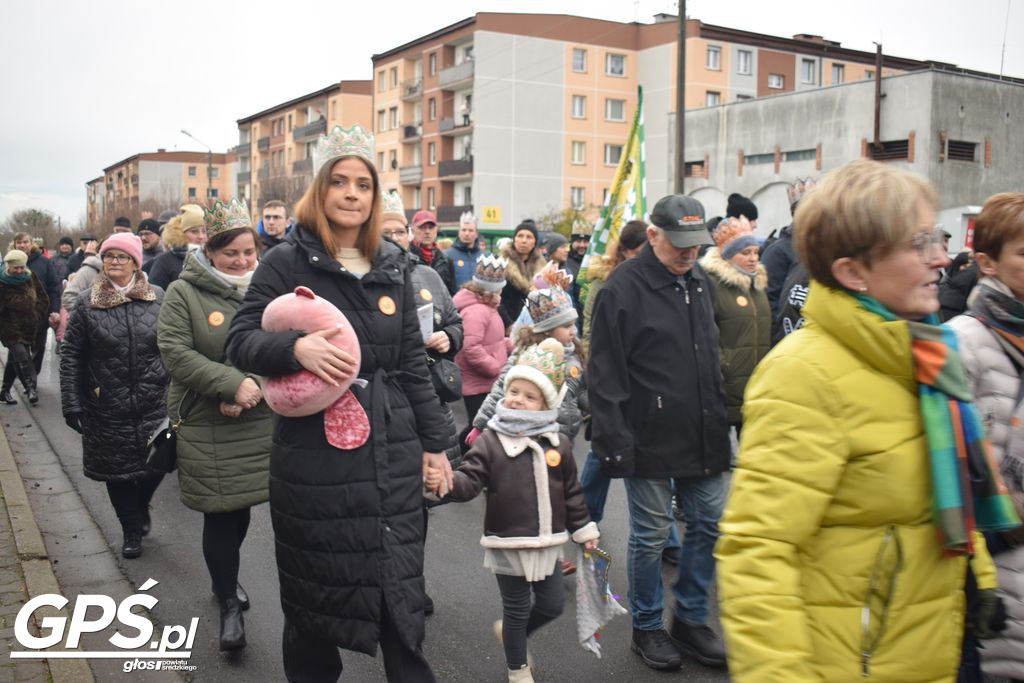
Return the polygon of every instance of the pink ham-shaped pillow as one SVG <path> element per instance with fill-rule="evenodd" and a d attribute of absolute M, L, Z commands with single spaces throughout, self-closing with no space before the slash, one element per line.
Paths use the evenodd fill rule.
<path fill-rule="evenodd" d="M 354 330 L 343 313 L 329 301 L 314 294 L 310 289 L 300 286 L 291 294 L 280 295 L 265 307 L 261 322 L 262 329 L 269 332 L 288 331 L 294 330 L 310 333 L 338 326 L 342 329 L 327 341 L 355 357 L 358 369 L 361 359 L 359 342 Z M 286 417 L 300 417 L 312 415 L 328 408 L 347 392 L 356 375 L 336 386 L 332 386 L 309 371 L 303 369 L 293 374 L 267 379 L 263 385 L 263 394 L 268 404 L 274 412 Z"/>

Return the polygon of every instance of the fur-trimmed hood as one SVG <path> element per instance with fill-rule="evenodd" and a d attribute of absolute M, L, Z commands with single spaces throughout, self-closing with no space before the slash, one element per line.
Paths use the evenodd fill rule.
<path fill-rule="evenodd" d="M 739 288 L 749 290 L 752 282 L 756 290 L 765 290 L 768 282 L 767 272 L 763 264 L 759 262 L 753 278 L 743 273 L 730 262 L 722 258 L 718 247 L 711 247 L 699 261 L 700 265 L 712 276 L 725 284 Z"/>
<path fill-rule="evenodd" d="M 609 255 L 600 255 L 594 254 L 591 258 L 588 264 L 586 275 L 588 281 L 606 281 L 615 265 L 613 257 Z"/>
<path fill-rule="evenodd" d="M 525 261 L 515 250 L 512 244 L 508 244 L 500 250 L 500 255 L 508 259 L 509 263 L 506 272 L 506 286 L 511 285 L 522 292 L 527 293 L 533 289 L 533 277 L 543 269 L 547 262 L 536 247 Z"/>
<path fill-rule="evenodd" d="M 90 294 L 90 304 L 92 308 L 103 309 L 109 309 L 129 302 L 133 300 L 142 301 L 157 301 L 157 295 L 144 273 L 139 271 L 135 273 L 135 280 L 130 289 L 124 292 L 117 290 L 109 278 L 102 272 L 98 274 L 92 286 Z"/>

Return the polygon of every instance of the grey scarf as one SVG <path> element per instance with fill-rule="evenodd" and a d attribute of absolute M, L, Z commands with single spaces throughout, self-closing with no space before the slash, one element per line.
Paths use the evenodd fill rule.
<path fill-rule="evenodd" d="M 504 399 L 497 404 L 495 413 L 488 422 L 487 427 L 494 431 L 508 436 L 519 437 L 526 436 L 530 437 L 548 433 L 557 433 L 559 430 L 557 422 L 557 410 L 532 411 L 508 409 L 504 405 Z"/>

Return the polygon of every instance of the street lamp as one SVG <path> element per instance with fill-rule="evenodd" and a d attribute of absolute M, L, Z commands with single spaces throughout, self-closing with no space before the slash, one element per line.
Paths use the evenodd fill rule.
<path fill-rule="evenodd" d="M 213 153 L 211 147 L 191 134 L 186 129 L 181 129 L 180 132 L 193 140 L 202 146 L 207 148 L 208 152 L 208 157 L 207 174 L 208 180 L 207 203 L 209 204 L 212 199 L 212 157 Z"/>

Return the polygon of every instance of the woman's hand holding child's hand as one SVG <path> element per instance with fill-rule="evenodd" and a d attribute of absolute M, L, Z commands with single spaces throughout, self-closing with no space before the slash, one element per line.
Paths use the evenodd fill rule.
<path fill-rule="evenodd" d="M 441 468 L 427 467 L 424 471 L 424 479 L 425 487 L 436 495 L 443 496 L 441 491 L 446 482 L 445 472 Z"/>

